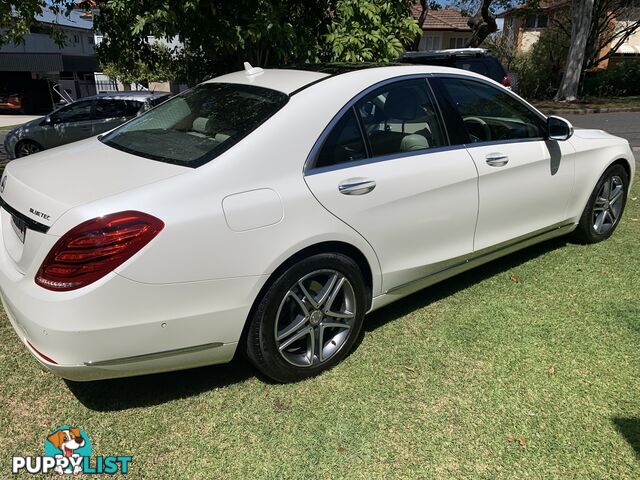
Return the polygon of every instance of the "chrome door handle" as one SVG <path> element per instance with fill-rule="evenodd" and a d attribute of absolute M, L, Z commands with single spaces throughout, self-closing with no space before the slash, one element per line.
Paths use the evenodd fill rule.
<path fill-rule="evenodd" d="M 368 193 L 372 191 L 376 186 L 376 182 L 371 180 L 360 178 L 351 178 L 353 179 L 348 179 L 342 182 L 338 185 L 339 192 L 345 195 L 363 195 Z"/>
<path fill-rule="evenodd" d="M 490 166 L 497 167 L 501 167 L 505 165 L 509 162 L 509 156 L 498 153 L 493 153 L 489 154 L 485 157 L 486 159 L 486 163 Z"/>

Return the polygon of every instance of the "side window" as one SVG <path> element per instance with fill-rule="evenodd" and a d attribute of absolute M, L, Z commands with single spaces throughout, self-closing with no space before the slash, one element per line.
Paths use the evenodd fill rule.
<path fill-rule="evenodd" d="M 353 108 L 350 108 L 343 116 L 334 127 L 326 139 L 316 161 L 315 167 L 323 167 L 366 158 L 367 156 L 365 147 L 359 126 Z"/>
<path fill-rule="evenodd" d="M 122 117 L 131 117 L 136 115 L 142 104 L 138 102 L 113 99 L 101 99 L 96 102 L 95 117 L 97 119 L 106 119 Z"/>
<path fill-rule="evenodd" d="M 472 142 L 481 142 L 545 137 L 545 126 L 543 120 L 518 100 L 506 93 L 490 85 L 470 80 L 446 78 L 442 82 L 463 120 L 470 138 Z"/>
<path fill-rule="evenodd" d="M 416 151 L 445 146 L 446 142 L 443 128 L 441 123 L 425 79 L 417 79 L 396 82 L 382 87 L 374 91 L 359 101 L 356 105 L 356 109 L 362 118 L 373 156 L 379 156 L 412 151 Z"/>
<path fill-rule="evenodd" d="M 66 123 L 82 121 L 86 121 L 91 119 L 92 101 L 79 101 L 64 107 L 52 113 L 51 117 L 52 123 Z"/>

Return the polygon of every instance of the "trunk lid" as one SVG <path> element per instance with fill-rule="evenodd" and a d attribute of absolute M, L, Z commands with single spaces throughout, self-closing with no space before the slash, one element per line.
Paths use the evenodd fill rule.
<path fill-rule="evenodd" d="M 1 214 L 3 245 L 20 271 L 24 273 L 31 263 L 50 226 L 69 209 L 112 195 L 187 172 L 192 169 L 141 158 L 106 146 L 95 138 L 91 138 L 13 161 L 8 164 L 0 182 L 0 196 L 3 206 Z M 22 240 L 20 232 L 21 228 L 27 230 Z"/>

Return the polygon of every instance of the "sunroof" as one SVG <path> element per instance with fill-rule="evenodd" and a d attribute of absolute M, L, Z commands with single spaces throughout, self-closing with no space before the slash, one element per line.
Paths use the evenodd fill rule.
<path fill-rule="evenodd" d="M 337 75 L 354 71 L 378 67 L 395 66 L 401 65 L 400 63 L 392 62 L 388 62 L 384 63 L 380 62 L 363 62 L 361 63 L 336 62 L 332 63 L 307 63 L 284 65 L 278 68 L 311 71 L 331 75 Z"/>

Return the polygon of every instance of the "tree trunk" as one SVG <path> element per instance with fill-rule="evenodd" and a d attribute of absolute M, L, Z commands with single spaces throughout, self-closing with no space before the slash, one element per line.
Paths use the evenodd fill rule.
<path fill-rule="evenodd" d="M 577 100 L 577 96 L 590 28 L 594 4 L 594 0 L 572 0 L 572 20 L 571 41 L 568 53 L 566 65 L 561 84 L 555 97 L 555 101 L 565 101 L 572 102 Z"/>
<path fill-rule="evenodd" d="M 420 41 L 423 35 L 424 35 L 423 26 L 426 20 L 428 11 L 428 7 L 427 0 L 421 0 L 420 2 L 422 10 L 418 19 L 417 22 L 421 30 L 421 32 L 414 40 L 412 47 L 412 51 L 418 51 L 419 49 Z"/>
<path fill-rule="evenodd" d="M 476 14 L 468 20 L 467 24 L 472 30 L 472 36 L 468 42 L 466 47 L 474 48 L 478 48 L 489 35 L 497 31 L 497 23 L 495 17 L 491 13 L 489 8 L 493 0 L 482 0 L 481 6 Z"/>

